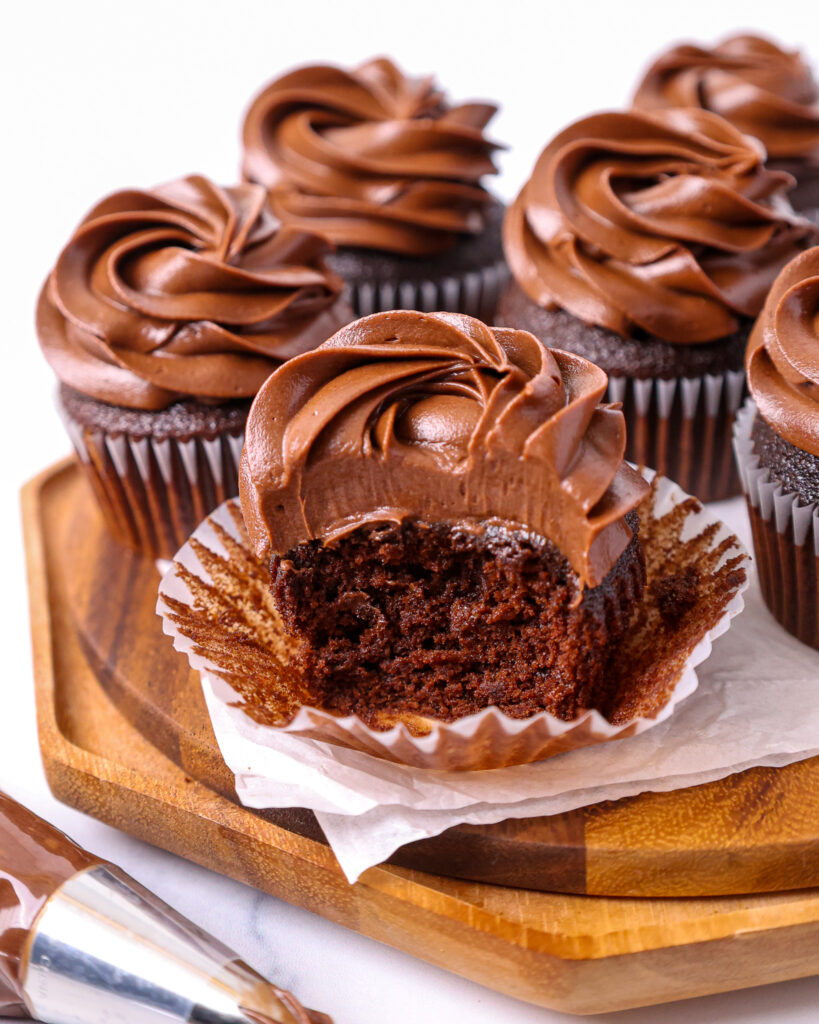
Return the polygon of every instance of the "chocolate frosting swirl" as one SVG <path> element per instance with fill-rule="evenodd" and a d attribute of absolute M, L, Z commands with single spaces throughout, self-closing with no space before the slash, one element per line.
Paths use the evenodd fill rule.
<path fill-rule="evenodd" d="M 325 267 L 321 258 L 330 249 L 323 239 L 292 228 L 281 228 L 266 207 L 264 189 L 250 184 L 223 189 L 201 176 L 189 176 L 147 191 L 125 190 L 105 198 L 89 212 L 63 250 L 39 297 L 36 323 L 42 349 L 61 381 L 86 395 L 110 404 L 155 411 L 187 397 L 207 402 L 252 397 L 270 373 L 285 359 L 317 346 L 349 319 L 349 310 L 339 299 L 343 283 Z"/>
<path fill-rule="evenodd" d="M 581 319 L 629 337 L 642 332 L 676 344 L 705 342 L 731 335 L 738 327 L 739 318 L 757 315 L 777 271 L 815 235 L 809 222 L 796 216 L 782 194 L 793 180 L 788 174 L 764 169 L 762 147 L 718 116 L 705 111 L 688 109 L 659 112 L 600 113 L 580 120 L 558 135 L 543 151 L 530 178 L 509 210 L 503 227 L 507 260 L 521 288 L 545 308 L 562 307 Z"/>
<path fill-rule="evenodd" d="M 798 52 L 784 50 L 768 39 L 748 34 L 739 34 L 726 39 L 711 49 L 692 44 L 678 44 L 659 57 L 646 73 L 635 94 L 633 106 L 643 109 L 678 107 L 700 107 L 726 117 L 738 130 L 761 140 L 770 158 L 810 157 L 819 166 L 819 90 L 808 66 Z"/>
<path fill-rule="evenodd" d="M 446 251 L 463 235 L 481 233 L 485 224 L 485 209 L 492 198 L 479 183 L 482 176 L 497 172 L 491 156 L 498 147 L 484 137 L 483 130 L 498 108 L 485 102 L 449 106 L 431 77 L 409 78 L 387 58 L 378 58 L 350 71 L 322 64 L 297 69 L 271 82 L 253 99 L 243 127 L 243 177 L 269 188 L 271 208 L 284 223 L 307 227 L 328 237 L 336 244 L 420 256 Z"/>
<path fill-rule="evenodd" d="M 746 362 L 750 390 L 760 413 L 773 429 L 793 445 L 819 457 L 819 245 L 803 253 L 787 265 L 775 282 L 749 340 Z"/>
<path fill-rule="evenodd" d="M 607 386 L 607 374 L 581 357 L 548 348 L 528 332 L 490 327 L 461 314 L 395 311 L 367 316 L 343 329 L 318 349 L 281 367 L 262 388 L 250 411 L 240 474 L 241 507 L 255 550 L 263 560 L 314 538 L 331 540 L 365 523 L 417 517 L 466 524 L 498 520 L 532 530 L 558 546 L 584 584 L 599 585 L 633 536 L 623 516 L 639 503 L 647 486 L 623 460 L 626 427 L 620 408 L 599 404 Z"/>

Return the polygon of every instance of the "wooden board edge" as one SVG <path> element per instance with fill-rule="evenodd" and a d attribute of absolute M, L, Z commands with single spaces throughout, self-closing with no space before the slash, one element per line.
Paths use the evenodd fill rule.
<path fill-rule="evenodd" d="M 583 956 L 572 958 L 517 941 L 507 932 L 478 928 L 473 904 L 465 904 L 463 913 L 451 917 L 451 908 L 426 899 L 410 909 L 423 920 L 419 931 L 417 919 L 407 920 L 405 892 L 378 889 L 366 896 L 361 885 L 350 887 L 330 868 L 310 864 L 298 869 L 305 897 L 294 901 L 290 885 L 270 884 L 269 874 L 259 880 L 250 870 L 237 871 L 237 864 L 245 865 L 240 848 L 230 847 L 232 855 L 222 873 L 286 900 L 443 969 L 527 1002 L 572 1014 L 602 1013 L 791 979 L 817 973 L 816 950 L 819 939 L 819 919 L 765 931 L 743 931 L 700 941 L 690 969 L 679 961 L 689 956 L 689 950 L 668 946 L 597 958 Z M 189 836 L 188 842 L 181 841 L 170 851 L 213 870 L 213 861 L 203 852 L 210 845 L 206 839 L 213 825 L 194 812 L 197 829 L 194 836 L 181 822 L 175 831 L 178 836 Z M 55 796 L 120 828 L 122 823 L 73 796 L 69 776 L 64 776 Z M 144 814 L 144 794 L 133 794 L 140 800 L 137 813 L 129 813 L 128 829 L 144 841 L 154 842 Z M 338 887 L 333 905 L 310 897 L 328 884 Z M 763 948 L 767 974 L 761 983 L 757 965 L 749 964 Z M 157 799 L 155 810 L 165 823 L 168 805 Z M 133 820 L 143 822 L 142 829 L 132 829 Z M 220 841 L 224 835 L 219 822 L 215 823 Z M 499 973 L 499 961 L 509 968 Z M 88 793 L 85 783 L 78 792 Z M 690 970 L 698 976 L 692 982 Z"/>
<path fill-rule="evenodd" d="M 53 694 L 54 669 L 45 552 L 38 525 L 41 487 L 61 471 L 69 468 L 73 460 L 68 459 L 36 476 L 23 488 L 22 497 L 25 543 L 30 595 L 37 716 L 43 758 L 49 783 L 58 798 L 72 795 L 66 780 L 73 774 L 127 790 L 133 799 L 154 799 L 143 782 L 145 776 L 75 746 L 61 733 L 54 709 Z M 514 922 L 443 891 L 435 882 L 450 881 L 431 879 L 425 883 L 423 873 L 402 869 L 375 867 L 366 872 L 357 886 L 387 895 L 400 895 L 406 902 L 411 891 L 414 895 L 412 902 L 428 911 L 434 908 L 448 919 L 464 915 L 483 932 L 500 931 L 509 944 L 566 959 L 585 961 L 645 951 L 646 929 L 638 929 L 644 944 L 626 951 L 622 946 L 629 943 L 629 934 L 618 935 L 616 945 L 595 945 L 599 936 L 572 937 L 570 942 L 557 933 L 521 927 Z M 270 848 L 331 871 L 347 885 L 331 853 L 322 845 L 295 835 L 254 817 L 258 828 L 270 833 L 264 840 Z M 794 912 L 775 926 L 753 914 L 736 926 L 743 933 L 797 927 L 819 921 L 819 893 L 814 906 L 806 913 Z M 679 932 L 671 946 L 707 941 L 694 928 L 689 932 Z M 667 936 L 656 936 L 657 948 L 668 948 Z M 227 822 L 212 820 L 221 829 L 232 827 Z M 201 811 L 178 807 L 201 818 Z M 86 809 L 70 798 L 72 805 Z"/>

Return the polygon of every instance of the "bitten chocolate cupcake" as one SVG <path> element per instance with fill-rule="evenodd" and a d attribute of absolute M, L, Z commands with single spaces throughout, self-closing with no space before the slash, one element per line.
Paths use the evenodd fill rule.
<path fill-rule="evenodd" d="M 800 53 L 783 49 L 771 40 L 751 34 L 740 34 L 728 38 L 710 49 L 689 43 L 676 45 L 660 56 L 647 71 L 636 92 L 633 103 L 635 107 L 648 110 L 673 107 L 700 107 L 722 115 L 742 132 L 760 139 L 767 151 L 769 168 L 789 171 L 798 182 L 790 195 L 793 207 L 819 218 L 819 86 Z"/>
<path fill-rule="evenodd" d="M 549 345 L 577 353 L 601 366 L 609 375 L 609 400 L 622 401 L 628 428 L 627 458 L 653 467 L 705 501 L 730 497 L 740 491 L 731 456 L 730 428 L 744 391 L 743 359 L 750 328 L 777 273 L 788 260 L 812 242 L 816 228 L 793 212 L 785 197 L 792 178 L 764 168 L 762 146 L 716 114 L 690 109 L 656 112 L 600 113 L 574 123 L 544 149 L 530 178 L 507 213 L 504 229 L 505 250 L 514 278 L 500 300 L 497 322 L 531 331 Z"/>
<path fill-rule="evenodd" d="M 369 316 L 346 327 L 317 350 L 282 366 L 262 387 L 249 416 L 240 480 L 242 512 L 256 555 L 270 566 L 272 593 L 285 628 L 296 643 L 300 666 L 315 706 L 377 725 L 399 713 L 450 721 L 493 705 L 511 717 L 524 718 L 544 709 L 569 720 L 589 708 L 605 709 L 611 698 L 608 656 L 624 635 L 644 589 L 645 569 L 635 509 L 647 491 L 646 482 L 624 462 L 625 424 L 621 411 L 601 404 L 607 376 L 582 357 L 549 349 L 528 332 L 494 328 L 460 314 L 396 311 Z"/>
<path fill-rule="evenodd" d="M 747 369 L 751 398 L 736 419 L 735 448 L 749 509 L 761 586 L 766 603 L 780 623 L 803 642 L 819 649 L 819 246 L 795 258 L 777 278 L 752 333 L 747 350 Z"/>
<path fill-rule="evenodd" d="M 501 244 L 502 205 L 483 187 L 482 178 L 496 172 L 492 157 L 497 147 L 483 132 L 497 108 L 490 103 L 451 104 L 431 77 L 409 78 L 390 60 L 380 57 L 350 71 L 327 65 L 304 66 L 273 81 L 257 95 L 246 114 L 243 131 L 243 177 L 269 188 L 271 209 L 282 222 L 321 233 L 338 246 L 328 263 L 347 283 L 350 298 L 358 316 L 392 308 L 445 309 L 490 318 L 506 273 Z"/>
<path fill-rule="evenodd" d="M 59 405 L 73 442 L 111 530 L 124 543 L 155 557 L 171 557 L 206 513 L 237 491 L 238 462 L 250 401 L 269 374 L 286 359 L 317 346 L 352 317 L 341 297 L 342 282 L 324 266 L 327 242 L 300 229 L 280 227 L 266 206 L 264 189 L 250 184 L 222 189 L 201 176 L 190 176 L 146 191 L 126 190 L 105 198 L 85 216 L 61 254 L 39 297 L 36 325 L 42 350 L 60 380 Z"/>

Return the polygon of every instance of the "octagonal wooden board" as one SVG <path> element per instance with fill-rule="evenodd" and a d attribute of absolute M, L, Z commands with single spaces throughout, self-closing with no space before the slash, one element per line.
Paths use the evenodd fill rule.
<path fill-rule="evenodd" d="M 438 837 L 406 846 L 391 859 L 391 863 L 455 878 L 544 891 L 621 896 L 698 896 L 780 891 L 819 885 L 819 758 L 780 769 L 756 769 L 710 784 L 669 793 L 647 794 L 550 817 L 509 821 L 490 826 L 459 826 Z M 76 463 L 61 463 L 29 483 L 23 499 L 29 547 L 40 546 L 51 615 L 59 614 L 80 642 L 85 661 L 110 698 L 134 729 L 187 774 L 216 794 L 235 802 L 232 776 L 222 761 L 212 733 L 197 676 L 163 634 L 155 610 L 158 573 L 152 562 L 124 549 L 108 536 Z M 322 832 L 310 811 L 245 812 L 281 827 L 294 836 L 323 843 Z M 53 696 L 56 719 L 68 732 L 77 727 L 80 710 L 74 690 L 57 684 Z"/>
<path fill-rule="evenodd" d="M 111 548 L 92 558 L 98 578 L 131 579 L 131 591 L 103 592 L 72 611 L 68 585 L 88 572 L 99 525 L 80 496 L 74 467 L 64 463 L 27 486 L 24 503 L 39 735 L 47 777 L 56 797 L 124 831 L 508 995 L 570 1013 L 600 1013 L 807 976 L 819 972 L 819 889 L 703 898 L 621 898 L 541 892 L 446 877 L 387 864 L 368 870 L 354 886 L 348 885 L 329 848 L 310 832 L 310 822 L 276 823 L 243 808 L 230 798 L 230 781 L 210 745 L 208 725 L 202 717 L 180 729 L 172 724 L 192 694 L 180 675 L 179 701 L 153 712 L 132 692 L 113 690 L 131 720 L 108 698 L 80 643 L 74 612 L 93 607 L 109 621 L 109 641 L 128 663 L 145 645 L 121 605 L 131 607 L 144 582 L 130 555 Z M 520 847 L 532 851 L 530 876 L 589 887 L 591 855 L 572 854 L 590 843 L 586 818 L 573 816 L 570 821 L 532 821 L 519 827 L 461 832 L 457 842 L 471 842 L 481 874 L 508 876 L 510 869 L 491 860 L 511 856 L 523 874 L 509 880 L 520 886 L 526 881 L 526 858 L 515 851 Z M 617 815 L 609 845 L 614 863 L 641 861 L 658 887 L 663 863 L 672 874 L 692 866 L 692 847 L 679 839 L 709 805 L 703 794 L 673 817 L 652 802 L 630 801 L 600 813 Z M 694 877 L 713 886 L 729 875 L 733 857 L 739 878 L 768 888 L 810 876 L 794 862 L 810 860 L 814 847 L 792 832 L 786 842 L 771 827 L 767 842 L 777 853 L 752 858 L 738 845 L 729 856 L 699 855 Z M 758 831 L 747 832 L 747 821 L 766 813 L 765 785 L 782 797 L 786 789 L 771 776 L 754 786 L 756 811 L 740 813 L 741 802 L 729 800 L 730 819 L 765 846 Z M 454 856 L 454 839 L 413 854 L 448 864 L 449 871 L 469 871 L 464 858 Z M 179 765 L 193 764 L 213 781 L 212 788 L 196 780 Z M 155 674 L 147 684 L 150 693 L 163 692 L 162 680 Z M 142 732 L 146 731 L 174 755 L 167 758 Z M 611 869 L 592 876 L 613 881 L 619 873 Z M 647 844 L 654 822 L 666 829 Z M 573 872 L 559 872 L 563 856 L 574 866 Z M 635 886 L 635 870 L 618 872 Z M 731 838 L 729 825 L 722 823 L 722 842 Z M 810 786 L 810 777 L 797 778 L 795 786 Z"/>

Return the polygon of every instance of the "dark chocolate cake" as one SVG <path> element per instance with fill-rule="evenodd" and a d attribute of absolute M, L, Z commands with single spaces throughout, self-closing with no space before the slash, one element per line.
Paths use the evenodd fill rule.
<path fill-rule="evenodd" d="M 285 627 L 308 641 L 303 658 L 320 706 L 367 720 L 376 711 L 389 708 L 449 721 L 493 704 L 512 717 L 526 717 L 543 709 L 570 720 L 588 707 L 606 708 L 608 701 L 606 666 L 612 647 L 626 631 L 645 582 L 644 560 L 636 534 L 602 584 L 588 591 L 578 604 L 575 574 L 554 545 L 521 529 L 494 525 L 470 531 L 457 527 L 408 519 L 399 524 L 364 525 L 331 545 L 312 540 L 271 561 L 273 592 Z"/>
<path fill-rule="evenodd" d="M 647 487 L 623 461 L 625 434 L 622 412 L 599 403 L 606 387 L 605 373 L 578 356 L 551 351 L 528 332 L 489 328 L 462 315 L 391 312 L 358 320 L 315 351 L 278 370 L 263 387 L 251 410 L 240 480 L 242 510 L 256 554 L 270 563 L 272 594 L 287 631 L 299 641 L 300 663 L 316 706 L 369 721 L 388 710 L 450 721 L 492 705 L 517 718 L 547 710 L 567 720 L 594 706 L 604 711 L 611 697 L 608 658 L 627 630 L 646 583 L 635 509 Z"/>

